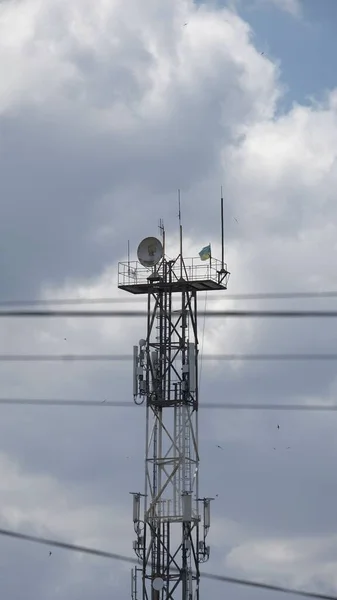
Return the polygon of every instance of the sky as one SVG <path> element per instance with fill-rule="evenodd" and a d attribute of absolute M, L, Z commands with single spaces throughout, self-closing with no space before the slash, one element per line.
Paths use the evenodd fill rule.
<path fill-rule="evenodd" d="M 181 189 L 185 255 L 194 256 L 211 240 L 214 255 L 220 256 L 219 193 L 222 184 L 225 198 L 226 258 L 231 275 L 227 294 L 336 290 L 337 94 L 335 72 L 337 7 L 334 0 L 237 0 L 202 3 L 185 0 L 23 0 L 5 0 L 0 8 L 0 300 L 116 297 L 122 308 L 132 307 L 129 295 L 118 289 L 118 262 L 127 259 L 127 240 L 134 258 L 141 238 L 158 234 L 158 220 L 164 218 L 170 256 L 178 253 L 177 188 Z M 133 537 L 131 491 L 143 491 L 144 472 L 145 416 L 141 408 L 104 408 L 102 400 L 132 400 L 132 363 L 61 363 L 0 363 L 1 397 L 97 400 L 98 408 L 0 406 L 0 527 L 132 556 Z M 210 572 L 337 595 L 336 436 L 337 417 L 332 413 L 204 410 L 200 412 L 200 479 L 202 496 L 218 496 L 212 506 L 211 557 L 205 568 Z M 22 598 L 22 592 L 36 600 L 130 599 L 130 566 L 59 550 L 8 539 L 0 539 L 1 595 L 8 600 Z M 337 382 L 334 362 L 203 362 L 199 402 L 319 403 L 335 401 Z M 128 354 L 146 332 L 145 319 L 40 319 L 1 319 L 0 354 Z M 337 330 L 335 320 L 206 319 L 202 353 L 323 353 L 336 351 Z M 207 300 L 207 308 L 260 309 L 334 309 L 334 300 L 225 300 L 226 292 Z M 217 596 L 228 594 L 234 600 L 276 600 L 280 595 L 203 580 L 202 593 Z"/>

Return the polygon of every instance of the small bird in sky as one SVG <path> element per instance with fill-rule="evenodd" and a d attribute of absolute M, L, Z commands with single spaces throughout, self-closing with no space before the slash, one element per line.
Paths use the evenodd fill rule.
<path fill-rule="evenodd" d="M 188 25 L 188 23 L 184 23 L 183 27 L 184 25 L 184 27 Z"/>
<path fill-rule="evenodd" d="M 49 556 L 53 555 L 52 554 L 51 550 L 50 552 L 49 550 Z"/>
<path fill-rule="evenodd" d="M 239 223 L 236 217 L 233 217 L 237 224 L 239 224 Z"/>
<path fill-rule="evenodd" d="M 218 448 L 222 450 L 224 449 L 219 445 L 217 445 L 217 449 Z"/>
<path fill-rule="evenodd" d="M 279 425 L 277 425 L 277 429 L 280 429 Z"/>

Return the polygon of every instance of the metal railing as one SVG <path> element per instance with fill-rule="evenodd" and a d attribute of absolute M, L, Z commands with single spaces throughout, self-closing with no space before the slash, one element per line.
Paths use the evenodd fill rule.
<path fill-rule="evenodd" d="M 213 258 L 202 263 L 198 257 L 184 259 L 182 274 L 183 278 L 192 281 L 211 281 L 218 282 L 218 275 L 222 266 L 221 261 Z M 154 268 L 145 268 L 137 261 L 121 262 L 118 265 L 118 286 L 143 285 L 147 284 L 149 276 L 154 272 Z M 181 275 L 181 269 L 180 262 L 178 259 L 172 268 L 173 275 L 179 282 Z M 158 270 L 159 276 L 161 272 L 161 266 L 159 263 Z M 227 265 L 225 267 L 227 271 Z"/>

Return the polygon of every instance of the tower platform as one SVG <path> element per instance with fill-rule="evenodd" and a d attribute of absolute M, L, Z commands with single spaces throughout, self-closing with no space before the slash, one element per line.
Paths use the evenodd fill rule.
<path fill-rule="evenodd" d="M 133 294 L 147 294 L 149 289 L 149 285 L 155 285 L 157 289 L 164 288 L 168 286 L 172 292 L 181 292 L 183 288 L 198 291 L 203 291 L 222 290 L 227 289 L 227 285 L 230 273 L 227 270 L 227 265 L 222 269 L 221 261 L 213 258 L 202 264 L 199 257 L 189 258 L 183 260 L 183 265 L 181 270 L 180 256 L 174 260 L 164 259 L 169 264 L 172 278 L 169 284 L 163 282 L 162 276 L 163 270 L 163 260 L 158 264 L 156 268 L 147 268 L 141 265 L 138 261 L 126 262 L 120 262 L 118 265 L 118 288 Z"/>

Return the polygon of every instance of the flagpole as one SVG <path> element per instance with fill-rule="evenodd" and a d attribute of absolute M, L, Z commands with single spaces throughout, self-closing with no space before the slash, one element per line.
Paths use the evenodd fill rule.
<path fill-rule="evenodd" d="M 211 264 L 212 259 L 211 244 L 211 242 L 209 242 L 210 254 L 210 276 L 211 278 L 211 274 L 212 262 Z"/>

